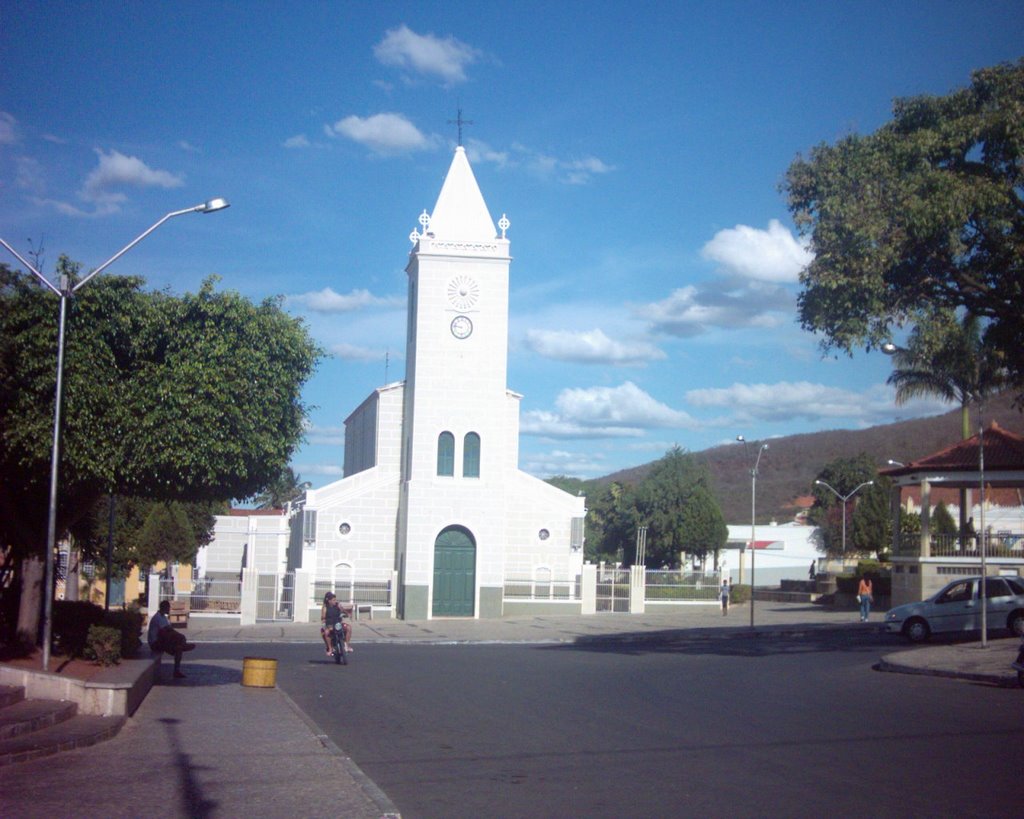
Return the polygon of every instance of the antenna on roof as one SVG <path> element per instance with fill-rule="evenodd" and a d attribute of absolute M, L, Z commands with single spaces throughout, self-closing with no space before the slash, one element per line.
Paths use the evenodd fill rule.
<path fill-rule="evenodd" d="M 468 120 L 463 120 L 462 113 L 461 103 L 459 103 L 457 110 L 457 118 L 454 120 L 448 120 L 448 124 L 457 124 L 458 140 L 458 146 L 463 146 L 463 137 L 462 130 L 464 125 L 471 125 L 475 122 Z"/>

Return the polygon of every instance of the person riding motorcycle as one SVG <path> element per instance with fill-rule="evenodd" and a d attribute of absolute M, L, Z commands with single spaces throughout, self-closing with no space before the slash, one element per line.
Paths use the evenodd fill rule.
<path fill-rule="evenodd" d="M 326 655 L 333 656 L 333 648 L 331 642 L 331 633 L 336 622 L 342 621 L 345 651 L 351 653 L 353 649 L 350 644 L 352 631 L 351 623 L 344 621 L 344 612 L 334 592 L 327 592 L 324 597 L 324 601 L 321 613 L 321 635 L 326 647 Z"/>

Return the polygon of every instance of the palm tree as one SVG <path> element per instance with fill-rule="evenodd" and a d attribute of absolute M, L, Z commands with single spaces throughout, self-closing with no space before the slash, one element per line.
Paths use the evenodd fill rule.
<path fill-rule="evenodd" d="M 299 498 L 312 484 L 308 481 L 304 481 L 289 467 L 285 467 L 274 481 L 253 499 L 257 509 L 270 509 L 281 508 L 286 504 Z"/>
<path fill-rule="evenodd" d="M 985 342 L 981 322 L 977 316 L 965 312 L 960 320 L 946 313 L 937 313 L 913 328 L 906 348 L 896 348 L 893 354 L 894 368 L 886 382 L 896 387 L 895 400 L 899 406 L 916 397 L 937 396 L 961 404 L 962 440 L 971 438 L 970 405 L 973 400 L 981 404 L 985 398 L 1001 389 L 1007 382 L 1004 368 L 999 357 Z M 965 533 L 967 518 L 967 489 L 961 488 L 960 493 L 960 531 Z"/>

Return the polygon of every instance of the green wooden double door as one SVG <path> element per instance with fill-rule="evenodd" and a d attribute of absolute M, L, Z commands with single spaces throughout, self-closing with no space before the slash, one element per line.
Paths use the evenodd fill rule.
<path fill-rule="evenodd" d="M 435 541 L 434 554 L 433 597 L 432 616 L 474 616 L 476 544 L 471 534 L 461 527 L 451 527 L 441 532 Z"/>

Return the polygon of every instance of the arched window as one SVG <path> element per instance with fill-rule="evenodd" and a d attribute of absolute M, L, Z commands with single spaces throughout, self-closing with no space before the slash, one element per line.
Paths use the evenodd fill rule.
<path fill-rule="evenodd" d="M 437 465 L 437 474 L 440 476 L 454 476 L 454 437 L 452 433 L 445 431 L 440 434 L 438 440 Z"/>
<path fill-rule="evenodd" d="M 480 436 L 474 432 L 466 433 L 464 440 L 463 459 L 463 477 L 479 478 L 480 474 Z"/>

